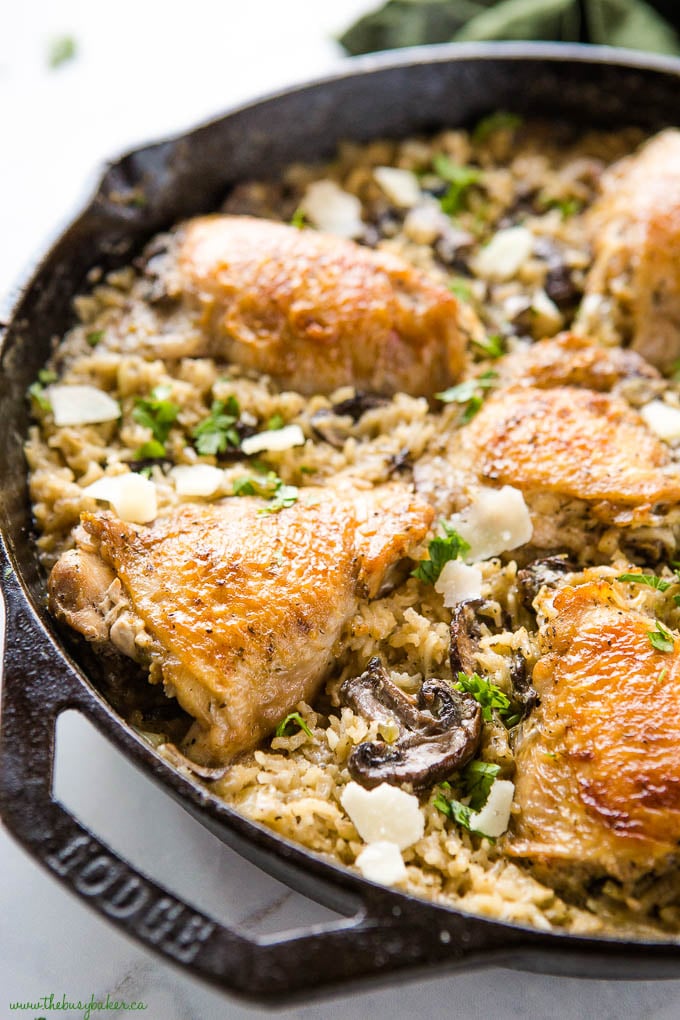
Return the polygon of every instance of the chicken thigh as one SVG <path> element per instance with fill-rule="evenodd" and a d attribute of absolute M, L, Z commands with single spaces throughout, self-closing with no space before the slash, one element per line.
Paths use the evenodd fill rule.
<path fill-rule="evenodd" d="M 363 597 L 374 597 L 394 566 L 426 535 L 434 511 L 402 486 L 386 487 L 348 496 L 310 487 L 302 491 L 297 504 L 275 513 L 262 512 L 267 506 L 255 498 L 228 499 L 216 504 L 186 506 L 146 527 L 127 524 L 108 513 L 84 514 L 75 549 L 65 553 L 53 568 L 49 582 L 50 606 L 55 615 L 98 644 L 108 640 L 149 667 L 152 678 L 162 679 L 166 689 L 195 720 L 186 741 L 187 754 L 203 764 L 225 762 L 241 751 L 253 748 L 302 699 L 312 699 L 331 664 L 334 644 Z"/>
<path fill-rule="evenodd" d="M 548 866 L 581 865 L 596 873 L 627 879 L 661 865 L 668 856 L 677 854 L 680 837 L 680 642 L 669 634 L 666 651 L 655 648 L 650 639 L 657 621 L 624 605 L 607 580 L 598 579 L 560 590 L 540 634 L 542 654 L 534 668 L 533 682 L 541 702 L 523 726 L 516 750 L 517 773 L 515 803 L 519 808 L 508 852 Z"/>
<path fill-rule="evenodd" d="M 271 376 L 281 385 L 305 393 L 328 393 L 345 384 L 388 395 L 398 391 L 429 396 L 458 377 L 464 365 L 467 333 L 475 317 L 448 290 L 400 258 L 330 235 L 251 217 L 212 215 L 190 220 L 179 229 L 161 268 L 169 292 L 179 296 L 198 318 L 196 329 L 179 353 L 173 346 L 172 356 L 213 356 Z M 165 339 L 158 337 L 156 353 L 163 357 Z"/>

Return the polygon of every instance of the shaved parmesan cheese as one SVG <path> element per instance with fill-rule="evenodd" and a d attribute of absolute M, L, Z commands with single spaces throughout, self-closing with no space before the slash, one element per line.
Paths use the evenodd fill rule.
<path fill-rule="evenodd" d="M 662 440 L 669 441 L 680 439 L 680 409 L 672 407 L 661 400 L 654 400 L 640 408 L 640 414 L 649 428 Z"/>
<path fill-rule="evenodd" d="M 52 409 L 55 425 L 60 427 L 64 426 L 94 424 L 115 420 L 121 415 L 119 403 L 106 393 L 92 386 L 86 385 L 55 385 L 48 388 L 46 395 Z"/>
<path fill-rule="evenodd" d="M 178 495 L 189 496 L 208 497 L 214 495 L 220 488 L 224 479 L 224 472 L 219 468 L 205 464 L 195 464 L 193 465 L 180 465 L 172 468 L 169 474 L 173 481 Z"/>
<path fill-rule="evenodd" d="M 263 451 L 283 451 L 300 445 L 304 445 L 305 441 L 304 433 L 299 425 L 293 424 L 280 429 L 266 431 L 244 439 L 241 444 L 242 451 L 247 455 Z"/>
<path fill-rule="evenodd" d="M 379 166 L 374 169 L 373 176 L 389 200 L 399 207 L 404 208 L 410 208 L 418 203 L 421 197 L 421 192 L 418 180 L 412 171 L 393 167 Z"/>
<path fill-rule="evenodd" d="M 155 484 L 140 474 L 131 472 L 113 477 L 103 477 L 82 490 L 84 495 L 110 503 L 117 516 L 129 523 L 148 523 L 157 516 L 157 496 Z"/>
<path fill-rule="evenodd" d="M 496 233 L 489 244 L 481 250 L 472 264 L 472 268 L 477 275 L 493 281 L 505 281 L 513 278 L 521 266 L 531 253 L 533 249 L 534 239 L 532 233 L 525 227 L 517 226 L 501 230 Z"/>
<path fill-rule="evenodd" d="M 369 880 L 390 886 L 406 879 L 406 870 L 399 847 L 394 843 L 385 841 L 368 844 L 354 861 L 364 877 Z"/>
<path fill-rule="evenodd" d="M 439 204 L 434 200 L 424 200 L 410 210 L 404 220 L 404 231 L 407 237 L 418 244 L 431 244 L 440 236 L 449 232 L 451 226 L 449 218 L 443 213 Z"/>
<path fill-rule="evenodd" d="M 352 780 L 345 788 L 341 797 L 341 804 L 355 826 L 362 839 L 367 843 L 386 842 L 394 843 L 401 850 L 410 846 L 423 836 L 424 830 L 424 818 L 419 806 L 417 797 L 389 784 L 383 783 L 371 790 L 367 790 Z"/>
<path fill-rule="evenodd" d="M 356 238 L 364 233 L 364 225 L 361 216 L 362 205 L 359 199 L 343 190 L 332 180 L 322 180 L 311 183 L 308 187 L 300 205 L 302 212 L 318 229 L 346 238 Z"/>
<path fill-rule="evenodd" d="M 512 782 L 505 780 L 495 780 L 492 785 L 486 802 L 480 811 L 471 813 L 469 821 L 470 829 L 492 838 L 496 838 L 502 835 L 508 828 L 515 788 Z"/>
<path fill-rule="evenodd" d="M 482 573 L 479 567 L 468 565 L 459 560 L 450 560 L 444 566 L 434 586 L 436 591 L 444 596 L 444 606 L 449 608 L 464 600 L 479 598 L 481 594 Z"/>
<path fill-rule="evenodd" d="M 476 497 L 469 507 L 450 518 L 450 524 L 471 547 L 464 558 L 473 562 L 487 559 L 523 545 L 530 541 L 533 533 L 533 526 L 527 505 L 521 491 L 511 486 L 504 486 L 500 489 L 480 488 Z"/>

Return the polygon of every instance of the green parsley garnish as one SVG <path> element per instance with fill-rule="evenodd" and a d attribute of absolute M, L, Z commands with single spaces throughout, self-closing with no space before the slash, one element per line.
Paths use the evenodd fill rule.
<path fill-rule="evenodd" d="M 676 359 L 672 364 L 670 370 L 669 377 L 671 381 L 676 382 L 680 382 L 680 359 Z"/>
<path fill-rule="evenodd" d="M 559 209 L 563 220 L 568 219 L 582 211 L 584 203 L 576 197 L 572 197 L 561 199 L 544 196 L 539 199 L 539 204 L 543 210 Z"/>
<path fill-rule="evenodd" d="M 307 224 L 306 215 L 302 208 L 298 206 L 293 214 L 289 224 L 299 229 L 304 228 Z"/>
<path fill-rule="evenodd" d="M 47 57 L 47 61 L 49 68 L 54 70 L 75 58 L 77 51 L 77 47 L 75 37 L 64 35 L 52 39 L 49 44 Z"/>
<path fill-rule="evenodd" d="M 300 730 L 304 731 L 307 736 L 312 738 L 312 733 L 308 725 L 299 712 L 292 712 L 278 725 L 275 731 L 275 737 L 282 737 L 291 736 L 297 731 L 286 732 L 289 726 L 294 725 Z"/>
<path fill-rule="evenodd" d="M 37 380 L 28 387 L 28 394 L 42 411 L 47 412 L 51 411 L 51 405 L 49 400 L 45 394 L 45 389 L 41 382 Z"/>
<path fill-rule="evenodd" d="M 463 795 L 470 800 L 468 806 L 454 798 L 445 796 L 451 791 L 451 784 L 447 782 L 439 784 L 439 789 L 445 792 L 437 794 L 433 802 L 434 807 L 463 827 L 477 835 L 484 836 L 485 834 L 472 828 L 471 815 L 481 810 L 486 803 L 492 786 L 500 770 L 499 765 L 478 760 L 469 763 L 461 774 L 461 783 Z"/>
<path fill-rule="evenodd" d="M 494 371 L 488 371 L 479 376 L 465 381 L 434 395 L 444 403 L 455 403 L 466 405 L 460 418 L 461 424 L 467 424 L 480 409 L 483 403 L 483 395 L 479 392 L 495 387 L 497 375 Z"/>
<path fill-rule="evenodd" d="M 470 796 L 470 806 L 473 811 L 479 811 L 486 804 L 492 784 L 500 771 L 500 765 L 477 760 L 469 763 L 464 770 L 463 775 L 466 796 Z"/>
<path fill-rule="evenodd" d="M 448 282 L 448 289 L 460 300 L 469 303 L 472 299 L 472 292 L 468 283 L 462 278 L 458 277 L 453 279 Z"/>
<path fill-rule="evenodd" d="M 153 439 L 142 444 L 135 452 L 135 458 L 138 460 L 160 459 L 166 456 L 166 448 L 164 444 L 155 439 Z"/>
<path fill-rule="evenodd" d="M 502 129 L 515 131 L 523 124 L 523 118 L 516 114 L 504 111 L 497 111 L 481 119 L 473 130 L 472 137 L 473 142 L 478 144 L 486 141 L 494 132 Z"/>
<path fill-rule="evenodd" d="M 240 407 L 235 397 L 229 396 L 226 401 L 218 400 L 213 401 L 210 414 L 195 427 L 192 432 L 196 449 L 201 455 L 216 455 L 220 453 L 224 453 L 229 446 L 238 448 L 240 444 L 240 437 L 235 427 L 240 414 Z"/>
<path fill-rule="evenodd" d="M 618 576 L 617 580 L 621 582 L 626 582 L 649 586 L 661 592 L 665 592 L 674 582 L 667 581 L 653 574 L 633 573 L 625 573 Z"/>
<path fill-rule="evenodd" d="M 166 451 L 165 444 L 172 426 L 176 420 L 180 409 L 178 405 L 168 399 L 171 392 L 171 387 L 166 385 L 159 385 L 152 390 L 148 398 L 137 398 L 132 414 L 134 421 L 150 429 L 153 437 L 153 442 L 144 443 L 136 453 L 136 456 L 141 459 L 164 457 Z M 155 451 L 150 454 L 148 450 Z"/>
<path fill-rule="evenodd" d="M 485 353 L 487 357 L 494 359 L 501 357 L 504 353 L 504 337 L 500 334 L 490 334 L 483 339 L 479 340 L 476 339 L 472 341 L 475 347 L 476 347 Z"/>
<path fill-rule="evenodd" d="M 437 175 L 450 185 L 439 201 L 442 211 L 452 217 L 464 208 L 468 191 L 473 185 L 477 185 L 481 181 L 482 172 L 479 168 L 470 166 L 456 164 L 447 156 L 443 154 L 437 154 L 432 161 L 433 169 Z"/>
<path fill-rule="evenodd" d="M 656 619 L 656 625 L 653 631 L 648 632 L 649 639 L 651 644 L 657 651 L 669 653 L 674 651 L 674 638 L 672 632 L 660 621 Z"/>
<path fill-rule="evenodd" d="M 271 471 L 263 476 L 244 476 L 234 479 L 232 487 L 233 496 L 259 496 L 268 500 L 269 504 L 259 510 L 259 514 L 269 514 L 294 505 L 298 498 L 299 490 L 296 486 L 286 485 L 275 472 Z"/>
<path fill-rule="evenodd" d="M 422 560 L 412 572 L 412 576 L 426 583 L 435 584 L 443 568 L 448 561 L 456 559 L 469 550 L 470 546 L 445 520 L 441 520 L 440 524 L 445 533 L 444 537 L 436 537 L 428 543 L 428 559 Z"/>
<path fill-rule="evenodd" d="M 89 346 L 93 348 L 97 346 L 101 341 L 105 335 L 104 330 L 98 330 L 94 331 L 91 331 L 86 334 L 86 341 Z"/>
<path fill-rule="evenodd" d="M 457 682 L 453 685 L 455 690 L 471 694 L 480 705 L 482 709 L 482 717 L 486 722 L 491 721 L 493 709 L 496 709 L 501 717 L 509 721 L 508 716 L 514 720 L 515 717 L 511 715 L 511 703 L 506 694 L 494 683 L 480 676 L 476 672 L 470 675 L 459 671 L 457 675 Z"/>
<path fill-rule="evenodd" d="M 276 413 L 268 419 L 266 425 L 266 429 L 274 431 L 282 429 L 285 425 L 285 420 L 280 413 Z"/>

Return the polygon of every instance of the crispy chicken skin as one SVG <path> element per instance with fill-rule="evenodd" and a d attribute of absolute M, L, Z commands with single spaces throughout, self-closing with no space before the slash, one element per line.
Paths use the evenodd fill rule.
<path fill-rule="evenodd" d="M 429 396 L 458 377 L 464 367 L 467 323 L 474 316 L 446 289 L 401 259 L 330 235 L 257 218 L 215 215 L 192 219 L 180 227 L 167 271 L 172 287 L 200 317 L 192 348 L 182 353 L 194 356 L 211 355 L 272 376 L 281 385 L 306 393 L 326 393 L 346 384 L 388 395 L 398 391 Z"/>
<path fill-rule="evenodd" d="M 517 382 L 489 396 L 473 420 L 446 436 L 427 458 L 421 458 L 414 471 L 417 490 L 444 515 L 465 505 L 465 493 L 472 493 L 479 485 L 512 486 L 522 490 L 530 509 L 534 526 L 533 545 L 538 548 L 582 549 L 584 529 L 598 524 L 640 528 L 657 520 L 659 515 L 680 501 L 680 467 L 673 463 L 669 447 L 653 434 L 638 413 L 620 396 L 572 386 L 545 388 Z"/>
<path fill-rule="evenodd" d="M 506 385 L 512 382 L 521 382 L 541 388 L 549 388 L 557 386 L 577 386 L 607 393 L 622 382 L 636 380 L 658 381 L 662 378 L 659 372 L 634 351 L 616 347 L 610 348 L 597 345 L 585 338 L 572 333 L 565 332 L 554 338 L 539 341 L 529 348 L 508 355 L 498 364 L 500 383 Z"/>
<path fill-rule="evenodd" d="M 515 385 L 490 398 L 470 424 L 456 435 L 458 451 L 474 463 L 483 482 L 554 493 L 583 500 L 643 507 L 656 503 L 673 503 L 680 500 L 680 469 L 664 470 L 670 463 L 669 449 L 647 427 L 641 418 L 619 397 L 574 387 L 556 387 L 546 390 Z"/>
<path fill-rule="evenodd" d="M 330 665 L 334 643 L 362 597 L 375 597 L 388 572 L 426 535 L 434 511 L 402 486 L 389 486 L 350 496 L 308 487 L 294 506 L 272 514 L 261 514 L 263 503 L 255 498 L 228 499 L 216 504 L 187 506 L 145 528 L 127 524 L 108 513 L 83 514 L 77 550 L 64 554 L 54 567 L 49 580 L 50 607 L 54 614 L 90 638 L 101 638 L 101 629 L 94 633 L 89 615 L 83 627 L 82 605 L 95 606 L 97 578 L 102 581 L 100 604 L 109 608 L 111 599 L 106 587 L 115 575 L 128 602 L 127 616 L 135 615 L 155 641 L 154 663 L 168 691 L 196 721 L 185 742 L 188 755 L 204 764 L 225 762 L 241 751 L 253 748 L 300 700 L 313 698 Z"/>
<path fill-rule="evenodd" d="M 601 196 L 587 216 L 595 260 L 586 283 L 585 298 L 579 318 L 584 330 L 598 338 L 606 333 L 613 317 L 620 338 L 655 365 L 667 369 L 680 355 L 680 164 L 680 130 L 667 130 L 646 143 L 637 154 L 623 159 L 603 175 Z"/>
<path fill-rule="evenodd" d="M 517 772 L 515 802 L 519 809 L 507 849 L 510 854 L 547 866 L 576 865 L 623 880 L 662 865 L 664 858 L 677 853 L 680 836 L 680 644 L 676 639 L 672 653 L 655 650 L 648 637 L 655 621 L 619 603 L 610 583 L 600 579 L 561 590 L 554 599 L 554 612 L 540 632 L 542 651 L 532 677 L 541 703 L 524 725 L 516 749 Z"/>

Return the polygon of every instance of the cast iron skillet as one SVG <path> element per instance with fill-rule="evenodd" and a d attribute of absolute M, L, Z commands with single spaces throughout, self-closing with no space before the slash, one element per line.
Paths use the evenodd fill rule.
<path fill-rule="evenodd" d="M 617 978 L 668 978 L 680 976 L 680 949 L 676 943 L 584 938 L 484 920 L 380 887 L 327 862 L 246 819 L 171 768 L 128 726 L 99 692 L 105 681 L 95 661 L 57 630 L 44 608 L 44 580 L 37 565 L 22 449 L 29 422 L 25 392 L 48 355 L 52 339 L 72 322 L 71 299 L 86 286 L 86 272 L 94 265 L 109 269 L 127 262 L 153 233 L 183 217 L 215 208 L 232 185 L 241 178 L 274 175 L 289 161 L 328 158 L 340 140 L 395 136 L 468 123 L 497 108 L 609 127 L 636 123 L 651 131 L 679 121 L 680 61 L 578 46 L 495 44 L 432 47 L 350 62 L 339 74 L 241 108 L 186 135 L 137 150 L 108 166 L 92 199 L 48 253 L 17 296 L 0 333 L 0 451 L 2 554 L 7 617 L 1 737 L 0 805 L 7 828 L 42 865 L 117 926 L 194 974 L 234 993 L 278 1003 L 362 978 L 386 979 L 419 968 L 459 968 L 494 964 L 556 974 Z M 51 793 L 55 724 L 60 712 L 73 708 L 82 712 L 139 766 L 221 839 L 270 873 L 345 915 L 340 921 L 263 939 L 231 929 L 200 913 L 130 865 L 76 821 Z"/>

